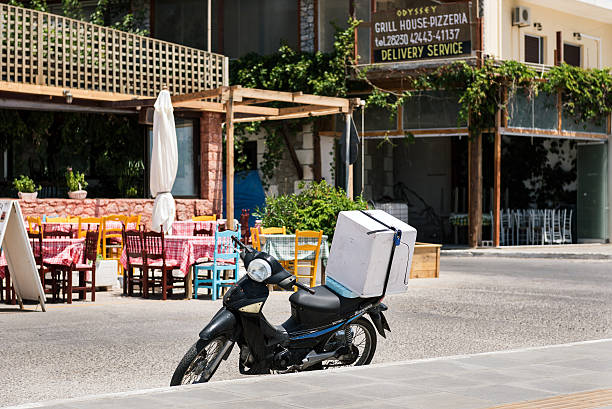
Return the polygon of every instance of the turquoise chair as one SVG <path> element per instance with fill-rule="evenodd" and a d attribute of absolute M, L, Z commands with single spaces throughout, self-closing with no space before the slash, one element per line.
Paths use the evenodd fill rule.
<path fill-rule="evenodd" d="M 201 287 L 211 290 L 212 300 L 216 300 L 219 296 L 219 291 L 221 287 L 225 287 L 233 285 L 237 282 L 239 269 L 239 257 L 240 253 L 235 243 L 231 238 L 234 237 L 240 240 L 240 232 L 227 230 L 222 232 L 215 231 L 215 247 L 212 263 L 198 264 L 194 265 L 194 298 L 198 298 L 198 289 Z M 225 279 L 221 279 L 221 271 L 234 270 L 233 278 Z M 209 272 L 206 276 L 208 278 L 200 278 L 200 274 L 203 270 Z"/>

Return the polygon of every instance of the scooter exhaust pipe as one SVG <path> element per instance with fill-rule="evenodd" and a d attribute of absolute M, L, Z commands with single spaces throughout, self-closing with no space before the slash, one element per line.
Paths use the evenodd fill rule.
<path fill-rule="evenodd" d="M 303 360 L 303 363 L 300 368 L 302 370 L 319 363 L 327 359 L 336 357 L 336 351 L 333 351 L 321 353 L 317 353 L 313 351 L 310 351 Z"/>

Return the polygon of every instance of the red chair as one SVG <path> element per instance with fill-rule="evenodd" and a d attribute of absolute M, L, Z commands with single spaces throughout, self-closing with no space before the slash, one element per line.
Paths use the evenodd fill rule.
<path fill-rule="evenodd" d="M 144 272 L 146 279 L 147 290 L 152 280 L 154 286 L 161 286 L 162 294 L 162 300 L 166 300 L 168 295 L 172 295 L 172 290 L 177 287 L 175 283 L 182 281 L 184 289 L 186 281 L 185 277 L 174 277 L 172 272 L 180 267 L 179 261 L 166 258 L 166 254 L 163 227 L 159 233 L 154 231 L 147 231 L 143 232 L 143 242 L 144 254 L 143 256 Z M 158 269 L 161 273 L 161 277 L 157 278 L 154 274 Z M 148 297 L 148 291 L 144 291 L 144 298 Z M 151 273 L 151 277 L 147 276 Z"/>
<path fill-rule="evenodd" d="M 132 296 L 134 291 L 134 284 L 137 284 L 143 297 L 148 290 L 148 276 L 145 272 L 143 262 L 144 258 L 143 243 L 143 236 L 141 230 L 126 230 L 124 225 L 123 232 L 123 241 L 125 248 L 127 263 L 127 268 L 124 269 L 123 274 L 123 294 L 126 295 Z M 139 270 L 139 275 L 135 275 L 135 269 Z"/>
<path fill-rule="evenodd" d="M 72 292 L 77 291 L 79 292 L 79 300 L 85 300 L 87 292 L 91 292 L 91 301 L 95 303 L 95 285 L 96 263 L 98 252 L 98 245 L 100 236 L 98 226 L 95 230 L 87 230 L 85 238 L 85 248 L 83 256 L 83 262 L 76 265 L 74 269 L 79 275 L 77 287 L 72 285 L 72 273 L 68 274 L 68 284 L 67 286 L 69 294 L 69 303 L 72 301 Z M 90 285 L 87 285 L 87 273 L 91 273 L 91 277 L 89 281 Z"/>

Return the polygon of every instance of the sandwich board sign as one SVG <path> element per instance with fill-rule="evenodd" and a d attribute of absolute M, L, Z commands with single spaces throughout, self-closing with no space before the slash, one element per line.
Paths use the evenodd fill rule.
<path fill-rule="evenodd" d="M 22 300 L 30 300 L 39 302 L 43 311 L 46 311 L 44 290 L 42 286 L 33 253 L 31 249 L 23 218 L 18 201 L 14 200 L 0 200 L 0 241 L 3 254 L 6 259 L 11 276 L 17 299 L 22 310 L 23 304 Z"/>

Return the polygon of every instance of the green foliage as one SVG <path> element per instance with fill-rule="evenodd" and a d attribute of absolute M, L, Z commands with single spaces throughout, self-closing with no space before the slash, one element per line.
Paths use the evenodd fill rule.
<path fill-rule="evenodd" d="M 66 182 L 69 191 L 76 191 L 83 190 L 89 185 L 85 180 L 85 175 L 79 171 L 75 171 L 70 167 L 68 167 L 65 174 Z"/>
<path fill-rule="evenodd" d="M 144 179 L 144 164 L 142 160 L 137 160 L 135 161 L 129 160 L 118 179 L 118 186 L 121 196 L 131 198 L 140 197 L 144 197 L 144 187 L 143 183 Z"/>
<path fill-rule="evenodd" d="M 13 185 L 15 189 L 19 192 L 26 193 L 33 193 L 36 191 L 41 189 L 40 185 L 37 187 L 32 179 L 24 175 L 19 176 L 21 177 L 13 179 Z"/>
<path fill-rule="evenodd" d="M 264 227 L 285 226 L 290 233 L 299 230 L 322 230 L 331 240 L 336 224 L 337 216 L 340 211 L 366 209 L 366 202 L 360 197 L 354 200 L 350 200 L 342 189 L 329 185 L 324 181 L 319 183 L 313 182 L 307 186 L 298 194 L 274 196 L 267 196 L 265 209 L 258 210 L 258 214 L 262 219 L 262 223 Z"/>
<path fill-rule="evenodd" d="M 48 7 L 46 1 L 47 0 L 31 0 L 27 1 L 9 0 L 8 4 L 13 6 L 24 7 L 40 11 L 46 12 L 48 11 Z"/>
<path fill-rule="evenodd" d="M 609 69 L 584 69 L 567 65 L 555 66 L 548 72 L 540 76 L 531 67 L 516 61 L 505 61 L 495 64 L 490 60 L 485 60 L 481 67 L 470 65 L 463 61 L 441 66 L 432 71 L 418 73 L 411 77 L 405 79 L 406 88 L 416 91 L 431 90 L 450 90 L 458 93 L 460 106 L 458 122 L 469 123 L 470 134 L 474 135 L 494 126 L 494 118 L 496 110 L 504 107 L 501 91 L 504 87 L 508 89 L 510 97 L 520 88 L 527 89 L 531 95 L 540 91 L 551 93 L 561 92 L 563 96 L 563 110 L 578 122 L 603 119 L 612 111 L 612 76 Z M 392 116 L 396 114 L 397 108 L 414 94 L 409 91 L 396 92 L 382 89 L 369 81 L 367 77 L 367 71 L 354 66 L 358 79 L 369 84 L 372 89 L 365 106 L 374 105 L 387 108 Z"/>
<path fill-rule="evenodd" d="M 541 84 L 539 88 L 546 92 L 562 92 L 563 108 L 566 113 L 575 118 L 576 122 L 593 120 L 600 121 L 612 112 L 612 76 L 609 69 L 582 69 L 564 63 L 560 66 L 554 66 L 545 76 L 547 81 Z"/>

